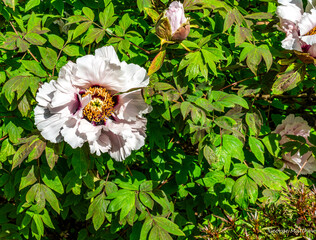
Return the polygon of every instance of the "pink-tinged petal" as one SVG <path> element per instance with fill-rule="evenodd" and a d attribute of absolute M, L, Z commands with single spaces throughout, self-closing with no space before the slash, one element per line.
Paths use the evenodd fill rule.
<path fill-rule="evenodd" d="M 308 52 L 312 57 L 316 58 L 316 44 L 312 44 L 314 45 L 310 46 L 309 50 L 308 48 Z"/>
<path fill-rule="evenodd" d="M 292 22 L 297 23 L 300 21 L 303 13 L 303 5 L 301 0 L 278 0 L 279 4 L 281 4 L 281 5 L 277 7 L 276 13 L 280 19 L 292 21 Z"/>
<path fill-rule="evenodd" d="M 138 118 L 137 121 L 132 122 L 122 121 L 124 120 L 116 121 L 107 121 L 106 129 L 106 133 L 109 138 L 111 142 L 111 149 L 108 151 L 111 157 L 118 161 L 122 161 L 131 154 L 131 151 L 140 149 L 144 145 L 144 141 L 146 136 L 145 132 L 146 128 L 147 119 L 143 118 Z"/>
<path fill-rule="evenodd" d="M 145 69 L 135 64 L 127 64 L 124 62 L 121 63 L 121 68 L 124 73 L 124 86 L 121 86 L 121 92 L 123 92 L 127 91 L 131 89 L 138 88 L 146 87 L 149 83 L 149 77 Z"/>
<path fill-rule="evenodd" d="M 87 140 L 85 135 L 79 133 L 78 131 L 78 127 L 79 123 L 78 119 L 74 118 L 71 118 L 67 121 L 66 121 L 61 132 L 62 136 L 64 137 L 64 141 L 68 143 L 72 148 L 82 147 L 82 146 L 86 140 Z"/>
<path fill-rule="evenodd" d="M 78 102 L 79 102 L 77 95 L 78 94 L 73 93 L 69 93 L 67 94 L 63 92 L 57 91 L 54 94 L 54 96 L 51 101 L 50 103 L 50 107 L 53 108 L 57 108 L 63 106 L 72 105 Z M 69 108 L 72 109 L 73 109 L 73 107 Z"/>
<path fill-rule="evenodd" d="M 101 57 L 110 62 L 115 64 L 120 65 L 120 62 L 113 46 L 106 46 L 95 50 L 95 56 Z"/>
<path fill-rule="evenodd" d="M 74 74 L 76 71 L 76 64 L 70 61 L 65 65 L 60 70 L 56 84 L 56 88 L 60 91 L 66 93 L 77 93 L 78 91 L 78 89 L 77 88 L 73 86 L 72 82 L 74 79 Z"/>
<path fill-rule="evenodd" d="M 102 79 L 104 78 L 106 66 L 106 63 L 103 58 L 99 57 L 96 57 L 92 55 L 87 55 L 80 58 L 78 58 L 76 62 L 77 66 L 77 70 L 75 74 L 76 78 L 73 80 L 73 84 L 83 88 L 87 88 L 93 85 L 99 85 Z"/>
<path fill-rule="evenodd" d="M 132 92 L 126 93 L 119 95 L 119 99 L 118 103 L 115 107 L 115 112 L 116 116 L 120 119 L 124 119 L 128 121 L 136 121 L 137 117 L 142 117 L 144 113 L 145 114 L 149 113 L 152 109 L 151 106 L 150 106 L 145 103 L 141 93 L 141 90 L 137 90 Z"/>
<path fill-rule="evenodd" d="M 175 1 L 170 4 L 168 9 L 166 10 L 165 15 L 169 20 L 169 22 L 171 26 L 172 34 L 174 34 L 181 25 L 187 21 L 184 14 L 184 9 L 182 3 L 178 2 L 179 1 Z"/>
<path fill-rule="evenodd" d="M 38 92 L 36 96 L 36 100 L 40 106 L 46 107 L 51 101 L 53 97 L 56 90 L 56 88 L 54 84 L 57 81 L 53 80 L 48 83 L 44 83 L 38 90 Z"/>
<path fill-rule="evenodd" d="M 109 138 L 102 130 L 101 134 L 97 140 L 92 142 L 89 142 L 90 150 L 92 154 L 95 153 L 96 153 L 96 155 L 100 156 L 102 152 L 103 153 L 108 152 L 111 147 L 111 143 Z"/>
<path fill-rule="evenodd" d="M 113 64 L 101 57 L 89 55 L 77 59 L 77 66 L 76 79 L 74 82 L 74 84 L 82 88 L 88 88 L 91 86 L 96 85 L 104 87 L 109 90 L 111 90 L 114 92 L 119 92 L 127 90 L 126 83 L 129 78 L 126 77 L 121 69 L 121 65 Z"/>
<path fill-rule="evenodd" d="M 311 128 L 308 124 L 303 118 L 299 117 L 295 117 L 294 114 L 290 114 L 283 120 L 281 124 L 278 125 L 275 131 L 277 133 L 281 136 L 280 144 L 283 144 L 291 140 L 285 135 L 294 135 L 304 137 L 306 140 L 307 144 L 311 144 L 309 143 L 308 138 Z M 316 170 L 316 162 L 314 157 L 313 157 L 311 152 L 307 152 L 302 157 L 298 151 L 292 157 L 291 153 L 283 154 L 282 156 L 284 163 L 284 167 L 289 168 L 301 174 L 310 174 Z"/>
<path fill-rule="evenodd" d="M 81 119 L 79 124 L 78 127 L 78 132 L 83 135 L 86 135 L 87 141 L 91 142 L 92 141 L 96 141 L 99 137 L 101 133 L 102 128 L 101 124 L 100 126 L 95 126 L 89 122 L 85 119 Z"/>
<path fill-rule="evenodd" d="M 59 115 L 55 114 L 51 114 L 47 108 L 44 108 L 40 106 L 37 106 L 34 110 L 35 119 L 35 124 L 39 130 L 40 130 L 43 137 L 48 140 L 54 143 L 60 142 L 62 139 L 60 132 L 67 118 L 64 117 L 64 118 Z"/>
<path fill-rule="evenodd" d="M 312 154 L 312 152 L 308 152 L 302 156 L 301 156 L 299 152 L 298 152 L 291 156 L 291 153 L 287 153 L 287 154 L 283 156 L 284 161 L 285 160 L 283 168 L 288 168 L 293 170 L 297 173 L 300 173 L 301 175 L 312 174 L 315 170 L 316 172 L 316 161 Z"/>
<path fill-rule="evenodd" d="M 300 35 L 303 36 L 306 34 L 315 27 L 316 27 L 316 10 L 312 8 L 311 13 L 304 13 L 304 14 L 301 20 L 298 24 L 299 29 L 300 31 Z M 311 44 L 309 43 L 305 41 L 307 44 Z"/>
<path fill-rule="evenodd" d="M 303 36 L 302 35 L 301 40 L 308 45 L 311 45 L 316 44 L 316 35 L 313 35 L 309 36 Z"/>
<path fill-rule="evenodd" d="M 291 36 L 289 36 L 285 38 L 282 42 L 282 46 L 284 49 L 291 50 L 302 51 L 301 43 L 299 38 L 294 38 Z"/>

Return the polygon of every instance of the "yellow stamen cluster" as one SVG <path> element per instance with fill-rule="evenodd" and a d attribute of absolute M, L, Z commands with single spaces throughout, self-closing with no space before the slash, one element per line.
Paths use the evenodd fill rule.
<path fill-rule="evenodd" d="M 88 121 L 93 122 L 97 124 L 101 124 L 105 123 L 106 119 L 111 116 L 114 110 L 114 106 L 115 104 L 113 100 L 111 95 L 105 88 L 97 86 L 93 86 L 95 87 L 91 87 L 81 96 L 83 97 L 87 96 L 89 94 L 91 95 L 92 99 L 85 107 L 83 110 L 83 114 Z"/>
<path fill-rule="evenodd" d="M 306 35 L 310 36 L 316 34 L 316 26 L 307 33 L 306 32 L 305 37 Z"/>

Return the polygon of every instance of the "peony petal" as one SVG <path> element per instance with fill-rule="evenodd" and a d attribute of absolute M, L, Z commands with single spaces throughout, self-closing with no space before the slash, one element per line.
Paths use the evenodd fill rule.
<path fill-rule="evenodd" d="M 78 130 L 79 121 L 75 118 L 71 118 L 67 121 L 66 121 L 61 132 L 62 136 L 63 136 L 65 141 L 73 148 L 81 147 L 84 143 L 86 140 L 86 136 L 82 134 L 79 133 Z"/>
<path fill-rule="evenodd" d="M 308 52 L 312 57 L 316 58 L 316 44 L 314 44 L 309 48 Z"/>
<path fill-rule="evenodd" d="M 87 55 L 77 59 L 76 64 L 77 62 L 77 70 L 75 74 L 76 77 L 73 82 L 74 85 L 84 88 L 88 88 L 93 85 L 100 85 L 101 80 L 104 78 L 106 66 L 106 63 L 103 58 L 99 57 L 96 57 L 92 55 Z"/>
<path fill-rule="evenodd" d="M 101 57 L 110 62 L 111 63 L 115 64 L 120 65 L 120 62 L 113 46 L 106 46 L 95 50 L 95 56 Z"/>
<path fill-rule="evenodd" d="M 301 20 L 298 24 L 298 26 L 300 30 L 300 35 L 302 36 L 306 34 L 315 27 L 316 27 L 316 10 L 312 8 L 311 13 L 304 13 L 304 14 Z M 306 43 L 311 45 L 311 44 L 305 41 Z"/>
<path fill-rule="evenodd" d="M 76 64 L 70 61 L 65 65 L 60 70 L 56 84 L 56 88 L 60 91 L 66 93 L 77 93 L 78 91 L 78 89 L 73 86 L 72 82 L 74 79 L 74 74 L 76 70 Z"/>
<path fill-rule="evenodd" d="M 179 1 L 175 1 L 170 4 L 168 9 L 166 10 L 165 14 L 168 19 L 171 26 L 172 34 L 173 35 L 181 25 L 187 21 L 184 14 L 184 9 L 182 3 L 178 2 Z"/>
<path fill-rule="evenodd" d="M 280 19 L 285 20 L 287 20 L 297 23 L 301 20 L 303 12 L 303 5 L 301 0 L 279 0 L 279 3 L 283 5 L 281 5 L 277 7 L 276 13 Z"/>
<path fill-rule="evenodd" d="M 78 132 L 83 135 L 86 135 L 87 141 L 91 142 L 92 141 L 96 141 L 99 137 L 101 133 L 101 131 L 103 126 L 95 126 L 93 125 L 85 119 L 81 119 L 79 124 L 78 127 Z"/>
<path fill-rule="evenodd" d="M 57 81 L 53 80 L 48 83 L 44 83 L 38 90 L 38 92 L 36 96 L 36 101 L 37 101 L 39 105 L 44 107 L 48 105 L 51 101 L 54 95 L 54 93 L 56 90 L 55 84 L 56 82 Z"/>
<path fill-rule="evenodd" d="M 298 38 L 294 38 L 290 36 L 286 37 L 282 42 L 282 46 L 284 49 L 291 50 L 302 51 L 300 40 Z"/>
<path fill-rule="evenodd" d="M 95 153 L 96 153 L 96 155 L 100 156 L 102 152 L 103 153 L 108 152 L 111 147 L 111 143 L 109 138 L 106 134 L 106 133 L 102 131 L 99 137 L 98 136 L 98 140 L 91 142 L 89 142 L 90 150 L 92 154 Z"/>
<path fill-rule="evenodd" d="M 122 70 L 124 73 L 124 81 L 125 79 L 124 87 L 121 87 L 121 92 L 123 92 L 127 91 L 131 89 L 138 88 L 146 87 L 149 83 L 149 77 L 145 69 L 135 64 L 127 64 L 124 62 L 122 62 L 121 65 L 122 66 Z"/>
<path fill-rule="evenodd" d="M 152 109 L 150 106 L 145 103 L 141 93 L 141 90 L 137 90 L 132 92 L 126 93 L 119 95 L 118 105 L 115 106 L 115 112 L 116 116 L 120 119 L 124 119 L 128 121 L 136 121 L 137 116 L 138 117 L 142 117 L 144 113 L 145 114 L 149 113 Z"/>
<path fill-rule="evenodd" d="M 109 151 L 110 156 L 116 160 L 121 161 L 130 155 L 132 150 L 138 150 L 144 145 L 144 141 L 146 136 L 145 132 L 146 128 L 147 119 L 143 118 L 138 118 L 137 121 L 132 122 L 128 122 L 123 120 L 116 121 L 112 121 L 108 120 L 106 126 L 106 133 L 109 138 L 111 142 L 111 148 Z"/>
<path fill-rule="evenodd" d="M 35 107 L 34 111 L 35 119 L 34 117 L 35 123 L 35 124 L 39 130 L 40 130 L 43 137 L 48 140 L 54 143 L 60 142 L 62 139 L 60 132 L 67 118 L 61 118 L 61 116 L 57 114 L 51 114 L 47 108 L 44 108 L 39 105 Z"/>

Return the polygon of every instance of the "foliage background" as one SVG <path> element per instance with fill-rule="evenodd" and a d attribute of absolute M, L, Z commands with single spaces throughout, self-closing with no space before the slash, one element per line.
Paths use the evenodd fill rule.
<path fill-rule="evenodd" d="M 316 175 L 302 176 L 290 170 L 280 171 L 282 151 L 311 151 L 315 154 L 316 136 L 313 131 L 310 137 L 311 147 L 300 138 L 292 136 L 293 141 L 284 148 L 279 147 L 280 136 L 271 132 L 287 115 L 293 113 L 304 118 L 311 126 L 315 127 L 315 65 L 306 63 L 306 55 L 282 50 L 279 44 L 285 35 L 277 29 L 276 1 L 184 0 L 185 12 L 191 19 L 191 33 L 182 43 L 160 45 L 160 40 L 155 34 L 154 25 L 159 15 L 172 2 L 167 0 L 147 0 L 123 1 L 117 0 L 89 1 L 60 0 L 42 1 L 38 0 L 22 1 L 3 0 L 0 4 L 0 88 L 1 136 L 0 169 L 0 239 L 184 239 L 207 238 L 232 239 L 257 237 L 274 238 L 267 229 L 280 228 L 315 230 L 315 211 L 307 210 L 312 204 L 308 187 L 305 204 L 288 211 L 295 204 L 275 205 L 277 210 L 270 215 L 277 218 L 291 213 L 292 222 L 270 221 L 262 207 L 266 202 L 279 203 L 302 193 L 285 190 L 290 182 L 294 186 L 310 186 L 315 183 Z M 121 163 L 113 161 L 106 153 L 99 157 L 89 154 L 88 149 L 73 149 L 65 143 L 51 144 L 41 137 L 34 124 L 35 95 L 40 84 L 57 78 L 60 68 L 70 60 L 75 62 L 78 57 L 90 54 L 104 45 L 114 45 L 121 61 L 138 64 L 150 71 L 150 86 L 144 90 L 144 99 L 154 107 L 148 117 L 146 145 Z M 301 207 L 305 210 L 306 222 L 298 221 Z M 314 236 L 311 232 L 297 232 L 288 236 Z"/>

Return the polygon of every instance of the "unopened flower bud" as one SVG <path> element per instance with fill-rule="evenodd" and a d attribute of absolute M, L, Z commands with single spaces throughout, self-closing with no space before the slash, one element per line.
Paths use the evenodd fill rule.
<path fill-rule="evenodd" d="M 187 38 L 188 35 L 190 31 L 190 27 L 189 18 L 186 18 L 184 14 L 184 9 L 182 3 L 178 2 L 179 1 L 176 1 L 172 2 L 167 10 L 165 10 L 164 14 L 161 16 L 156 25 L 156 34 L 162 39 L 169 41 L 182 41 Z"/>

